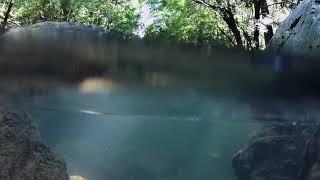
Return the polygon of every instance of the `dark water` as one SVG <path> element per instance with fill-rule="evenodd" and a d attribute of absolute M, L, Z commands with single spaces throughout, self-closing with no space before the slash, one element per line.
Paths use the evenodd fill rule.
<path fill-rule="evenodd" d="M 235 180 L 231 164 L 233 155 L 241 148 L 246 145 L 250 138 L 260 130 L 261 125 L 249 117 L 251 109 L 248 104 L 239 102 L 236 98 L 220 97 L 214 97 L 191 88 L 156 88 L 137 84 L 128 86 L 124 86 L 108 81 L 86 82 L 71 88 L 58 88 L 50 90 L 48 95 L 35 97 L 24 105 L 26 109 L 34 120 L 38 122 L 41 133 L 44 139 L 54 151 L 63 156 L 66 161 L 69 174 L 73 176 L 81 176 L 89 180 L 218 180 Z"/>
<path fill-rule="evenodd" d="M 70 42 L 66 39 L 59 39 L 55 42 L 27 40 L 23 43 L 13 41 L 1 50 L 0 83 L 0 98 L 1 102 L 20 103 L 20 95 L 31 97 L 23 100 L 22 106 L 38 124 L 43 138 L 52 150 L 63 156 L 67 163 L 68 171 L 71 176 L 83 177 L 88 180 L 236 180 L 231 166 L 233 155 L 247 144 L 251 137 L 257 134 L 266 123 L 278 123 L 278 115 L 282 118 L 280 123 L 288 123 L 295 126 L 297 121 L 303 121 L 305 113 L 312 104 L 309 100 L 304 101 L 304 96 L 319 95 L 319 63 L 291 62 L 287 56 L 278 56 L 286 61 L 277 62 L 272 55 L 264 54 L 258 55 L 234 49 L 217 48 L 205 53 L 200 49 L 148 46 L 132 43 L 100 45 L 83 41 Z M 279 96 L 295 100 L 280 103 L 276 100 Z M 319 104 L 317 100 L 313 113 L 318 115 Z M 103 77 L 82 80 L 89 76 Z M 265 99 L 256 102 L 255 98 Z M 246 101 L 247 96 L 252 100 Z"/>

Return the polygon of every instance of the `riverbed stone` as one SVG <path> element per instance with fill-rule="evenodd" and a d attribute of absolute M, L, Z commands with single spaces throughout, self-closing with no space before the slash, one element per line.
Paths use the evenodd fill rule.
<path fill-rule="evenodd" d="M 0 108 L 0 179 L 3 180 L 70 180 L 67 174 L 66 165 L 63 159 L 59 156 L 51 151 L 41 138 L 36 124 L 31 120 L 27 114 L 19 110 L 12 108 Z"/>
<path fill-rule="evenodd" d="M 309 120 L 311 121 L 297 122 L 279 122 L 275 125 L 271 125 L 265 126 L 263 130 L 254 137 L 252 139 L 249 144 L 235 154 L 232 163 L 233 167 L 238 180 L 318 180 L 320 172 L 318 156 L 319 156 L 319 143 L 320 135 L 319 137 L 320 127 L 316 122 Z"/>

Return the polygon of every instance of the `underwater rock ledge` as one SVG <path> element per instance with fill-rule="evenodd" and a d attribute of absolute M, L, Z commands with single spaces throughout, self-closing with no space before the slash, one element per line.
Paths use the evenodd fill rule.
<path fill-rule="evenodd" d="M 240 180 L 316 180 L 320 179 L 320 170 L 319 166 L 320 160 L 319 155 L 320 151 L 320 127 L 316 120 L 311 120 L 304 123 L 281 124 L 266 126 L 259 134 L 253 138 L 247 146 L 236 153 L 233 158 L 232 164 L 236 177 Z"/>
<path fill-rule="evenodd" d="M 56 154 L 51 151 L 48 146 L 43 143 L 36 125 L 28 116 L 27 114 L 21 111 L 6 107 L 0 109 L 0 179 L 3 180 L 69 180 L 64 160 Z"/>

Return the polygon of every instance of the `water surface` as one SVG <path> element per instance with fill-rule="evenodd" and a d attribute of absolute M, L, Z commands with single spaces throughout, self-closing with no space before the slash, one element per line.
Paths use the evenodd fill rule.
<path fill-rule="evenodd" d="M 123 85 L 108 81 L 101 82 L 96 80 L 91 83 L 87 81 L 70 88 L 55 88 L 48 91 L 47 95 L 34 97 L 25 104 L 25 108 L 39 125 L 40 131 L 44 139 L 53 150 L 63 156 L 66 161 L 69 174 L 84 177 L 89 180 L 209 180 L 216 179 L 231 180 L 235 179 L 231 165 L 233 155 L 247 143 L 251 137 L 260 130 L 261 124 L 249 117 L 251 109 L 249 104 L 239 101 L 235 98 L 227 97 L 216 97 L 192 88 L 181 88 L 175 87 L 157 88 L 140 84 Z M 87 82 L 91 86 L 85 87 Z"/>

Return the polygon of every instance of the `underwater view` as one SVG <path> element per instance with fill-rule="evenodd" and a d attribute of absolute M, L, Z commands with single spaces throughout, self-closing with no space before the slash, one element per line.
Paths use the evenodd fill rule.
<path fill-rule="evenodd" d="M 185 91 L 178 88 L 150 88 L 139 85 L 124 87 L 114 87 L 113 82 L 94 79 L 89 79 L 75 87 L 69 89 L 59 88 L 48 92 L 48 95 L 36 97 L 24 104 L 24 108 L 38 124 L 41 134 L 51 149 L 63 156 L 67 164 L 69 175 L 79 175 L 91 180 L 116 179 L 149 180 L 156 179 L 167 180 L 220 179 L 231 180 L 235 179 L 231 164 L 233 155 L 245 145 L 261 128 L 261 123 L 250 117 L 250 108 L 249 104 L 238 102 L 234 99 L 210 96 L 192 89 Z M 88 90 L 85 86 L 90 81 L 103 88 L 98 91 Z"/>
<path fill-rule="evenodd" d="M 305 148 L 310 148 L 315 146 L 304 141 L 316 141 L 319 124 L 316 120 L 319 114 L 317 109 L 319 105 L 317 100 L 313 98 L 283 99 L 277 98 L 260 99 L 250 97 L 229 95 L 217 96 L 191 83 L 189 85 L 177 82 L 165 87 L 154 86 L 159 80 L 150 84 L 136 81 L 113 80 L 105 77 L 89 77 L 78 83 L 70 84 L 59 84 L 41 91 L 22 96 L 13 102 L 28 115 L 27 116 L 36 122 L 44 142 L 48 145 L 50 149 L 64 158 L 68 174 L 75 179 L 102 180 L 106 179 L 115 180 L 176 180 L 215 179 L 236 180 L 245 174 L 247 166 L 255 173 L 264 173 L 260 168 L 275 175 L 294 176 L 307 160 L 299 159 L 299 153 L 313 153 L 305 152 Z M 256 174 L 260 176 L 265 174 Z"/>
<path fill-rule="evenodd" d="M 320 180 L 320 39 L 320 0 L 226 0 L 112 0 L 108 1 L 90 0 L 2 0 L 0 12 L 0 180 Z"/>

